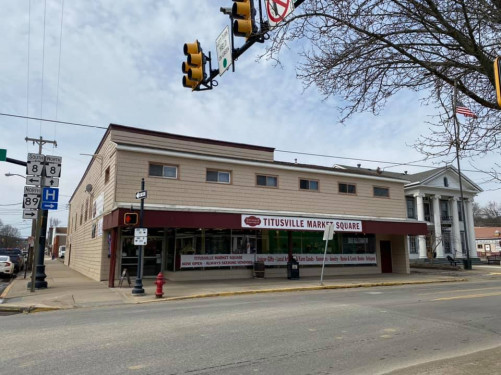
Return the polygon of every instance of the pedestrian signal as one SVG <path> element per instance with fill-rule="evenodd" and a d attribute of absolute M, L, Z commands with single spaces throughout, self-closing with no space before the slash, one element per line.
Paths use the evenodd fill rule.
<path fill-rule="evenodd" d="M 124 216 L 124 224 L 130 226 L 139 224 L 138 223 L 138 214 L 136 213 L 125 213 Z"/>

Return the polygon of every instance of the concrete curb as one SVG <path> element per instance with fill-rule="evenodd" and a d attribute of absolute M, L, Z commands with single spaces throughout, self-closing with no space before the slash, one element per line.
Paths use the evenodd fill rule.
<path fill-rule="evenodd" d="M 127 298 L 130 302 L 126 302 L 123 304 L 143 304 L 161 302 L 165 302 L 216 297 L 224 297 L 253 294 L 275 293 L 296 292 L 341 289 L 366 288 L 386 286 L 416 285 L 423 284 L 461 282 L 467 281 L 467 278 L 456 278 L 454 279 L 415 281 L 360 283 L 354 284 L 326 285 L 286 288 L 258 289 L 238 291 L 234 291 L 207 293 L 174 297 L 159 298 L 142 301 L 135 301 L 131 298 Z M 66 307 L 51 307 L 31 305 L 32 306 L 4 306 L 0 305 L 0 311 L 24 313 L 31 313 L 80 308 L 76 306 L 70 308 Z M 104 307 L 110 305 L 101 305 L 98 307 Z M 6 295 L 5 291 L 2 295 Z"/>
<path fill-rule="evenodd" d="M 291 292 L 312 291 L 318 290 L 341 289 L 362 288 L 366 288 L 384 286 L 394 286 L 420 284 L 442 283 L 457 282 L 464 282 L 468 279 L 455 279 L 451 280 L 437 280 L 425 281 L 403 282 L 389 282 L 367 283 L 353 284 L 333 285 L 287 288 L 265 289 L 239 291 L 217 292 L 185 296 L 161 298 L 145 301 L 135 301 L 136 304 L 141 304 L 168 301 L 176 301 L 180 300 L 204 298 L 233 296 L 250 294 L 271 293 Z"/>

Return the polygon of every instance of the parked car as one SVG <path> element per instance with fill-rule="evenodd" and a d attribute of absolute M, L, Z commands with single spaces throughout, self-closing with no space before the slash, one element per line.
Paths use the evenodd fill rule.
<path fill-rule="evenodd" d="M 5 255 L 0 255 L 0 276 L 5 277 L 12 277 L 14 274 L 14 264 L 11 260 L 9 256 Z"/>
<path fill-rule="evenodd" d="M 67 246 L 63 245 L 59 247 L 59 256 L 60 258 L 64 258 L 65 254 L 66 247 Z"/>
<path fill-rule="evenodd" d="M 21 250 L 20 249 L 12 248 L 0 248 L 0 255 L 6 255 L 10 257 L 10 259 L 14 264 L 14 272 L 18 272 L 24 269 L 25 263 L 24 257 Z"/>

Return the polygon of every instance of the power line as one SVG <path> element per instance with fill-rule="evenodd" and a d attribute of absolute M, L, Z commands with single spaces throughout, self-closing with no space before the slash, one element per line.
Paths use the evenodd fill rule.
<path fill-rule="evenodd" d="M 43 121 L 48 122 L 62 124 L 68 125 L 85 127 L 103 129 L 107 130 L 109 128 L 99 126 L 91 125 L 76 123 L 62 121 L 46 119 L 41 118 L 33 117 L 18 115 L 4 113 L 0 113 L 0 116 L 4 116 L 18 118 L 26 119 Z"/>

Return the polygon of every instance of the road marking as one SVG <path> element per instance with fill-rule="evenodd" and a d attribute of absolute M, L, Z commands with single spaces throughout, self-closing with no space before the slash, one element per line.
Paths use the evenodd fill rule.
<path fill-rule="evenodd" d="M 417 295 L 429 295 L 443 293 L 447 293 L 464 292 L 477 291 L 481 290 L 481 291 L 485 290 L 494 289 L 500 290 L 501 289 L 498 285 L 498 287 L 488 287 L 484 288 L 466 289 L 452 289 L 448 290 L 440 291 L 425 293 L 420 293 Z"/>
<path fill-rule="evenodd" d="M 441 301 L 450 300 L 461 299 L 476 298 L 480 298 L 492 296 L 497 296 L 501 295 L 501 292 L 498 292 L 494 293 L 474 294 L 467 295 L 450 297 L 445 297 L 431 300 L 434 301 Z"/>

